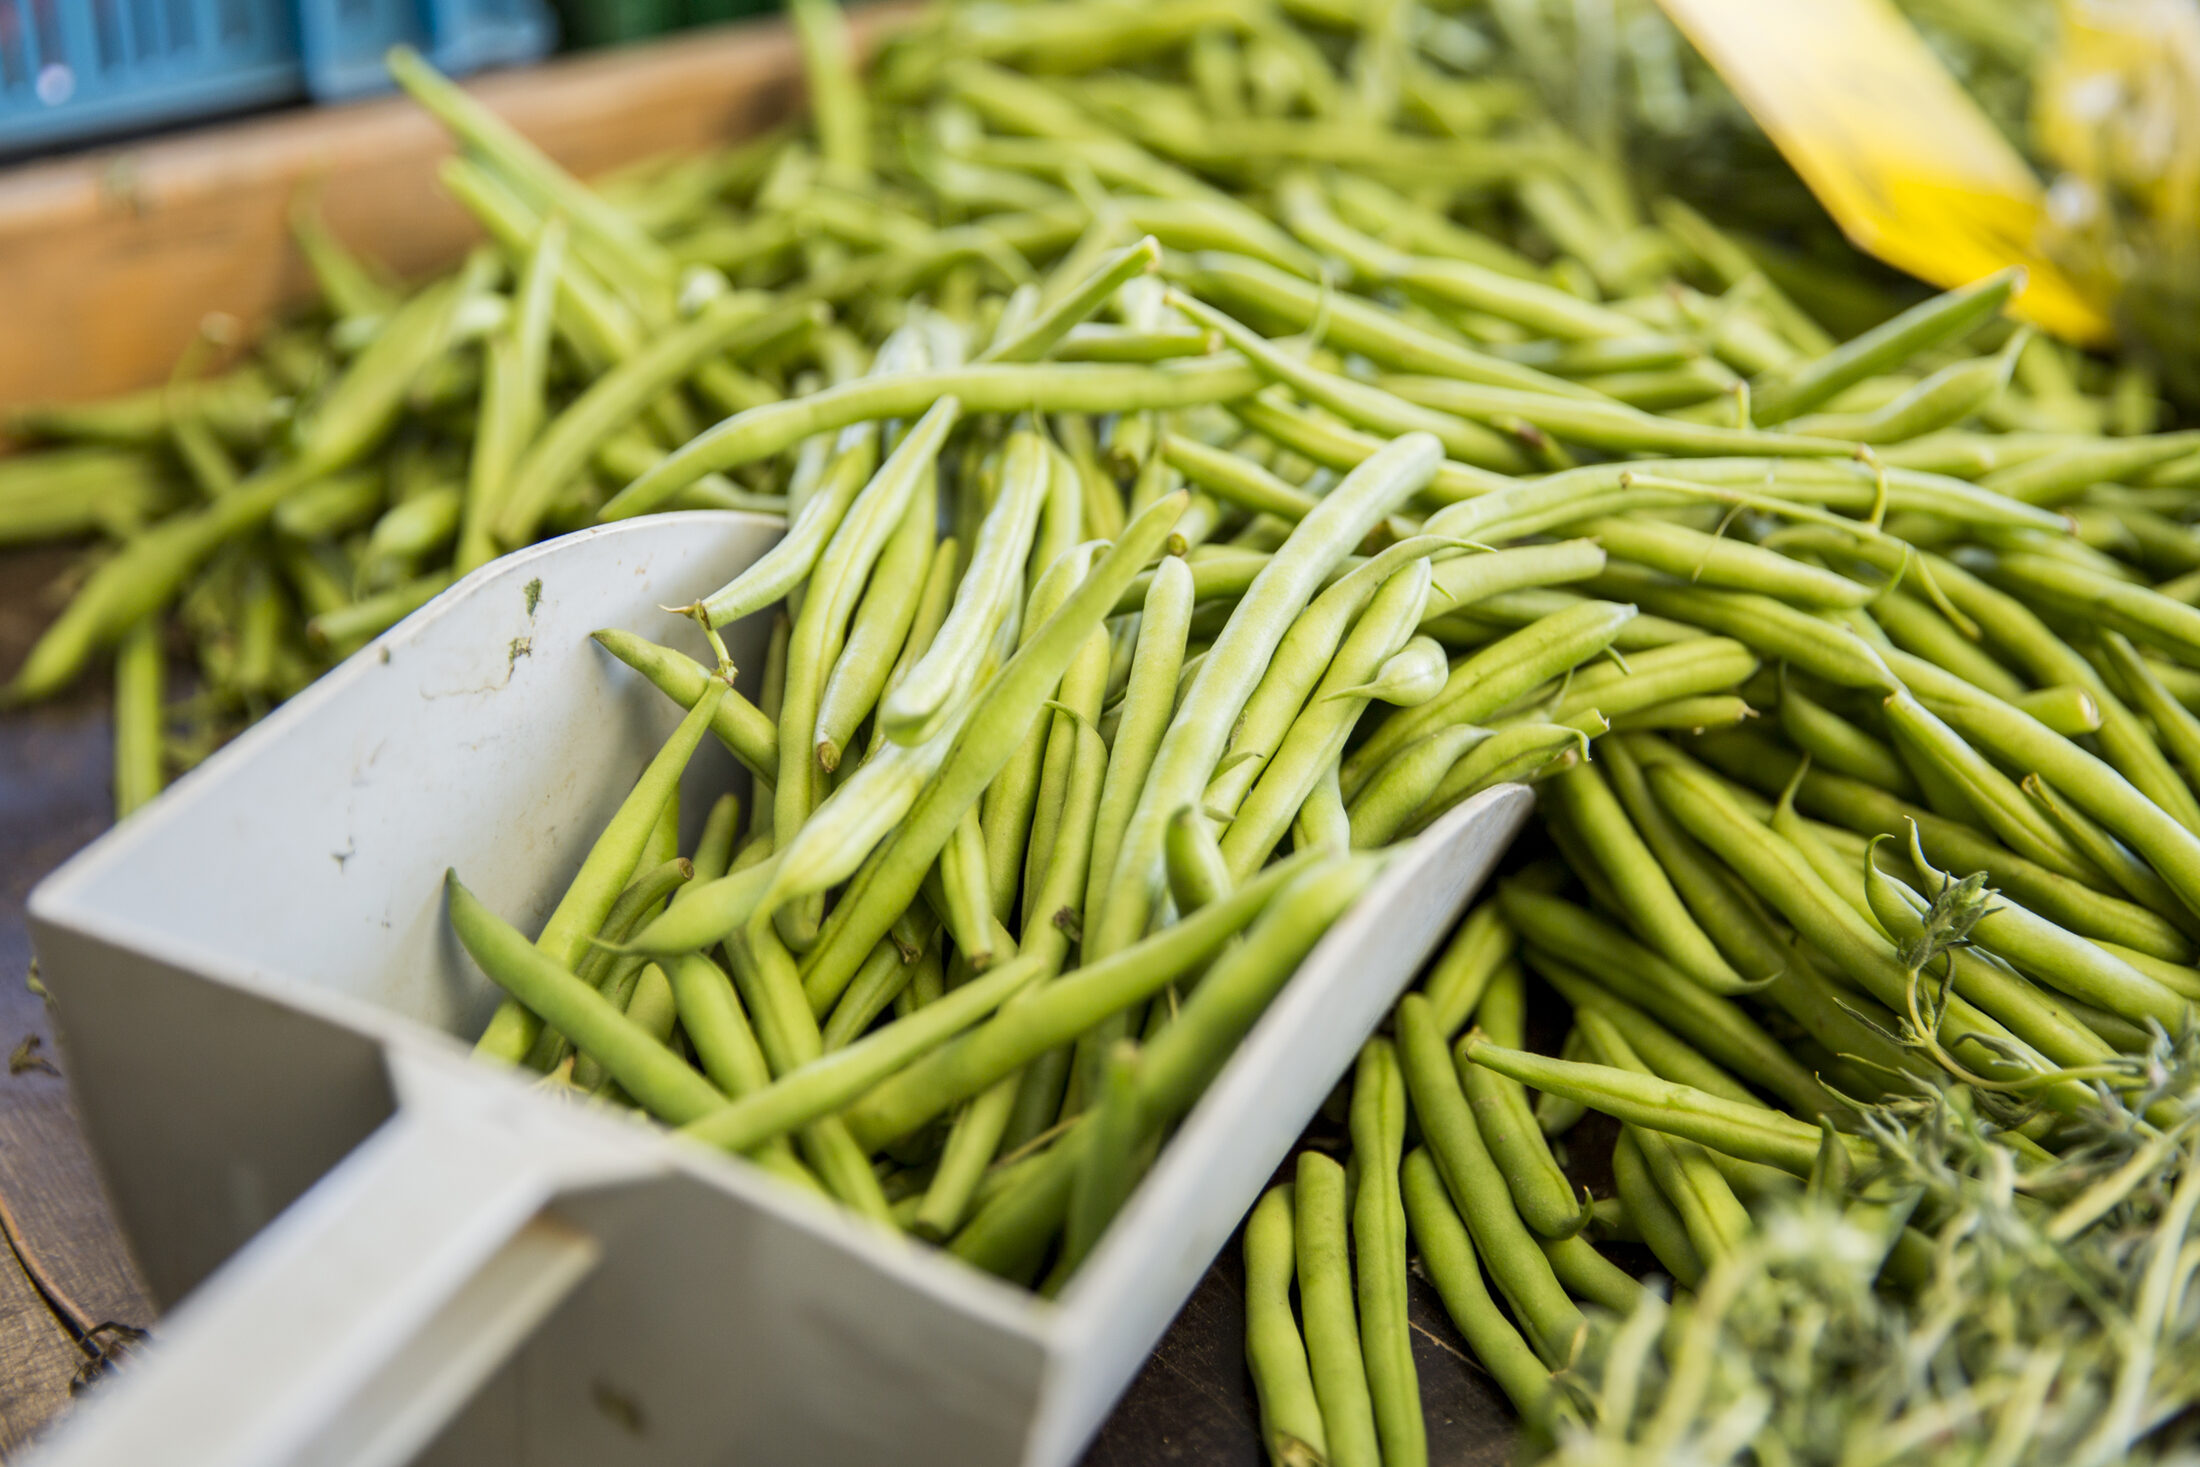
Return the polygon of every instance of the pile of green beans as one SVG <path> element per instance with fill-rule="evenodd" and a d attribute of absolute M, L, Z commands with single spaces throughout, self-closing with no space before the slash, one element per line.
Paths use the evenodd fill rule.
<path fill-rule="evenodd" d="M 556 1090 L 638 1110 L 985 1269 L 1051 1294 L 1070 1280 L 1197 1096 L 1310 948 L 1407 840 L 1495 783 L 1536 783 L 1543 854 L 1502 881 L 1361 1055 L 1349 1099 L 1351 1166 L 1309 1153 L 1247 1224 L 1248 1356 L 1275 1460 L 1418 1463 L 1429 1455 L 1405 1309 L 1415 1259 L 1478 1359 L 1562 1459 L 1621 1449 L 1815 1461 L 1838 1440 L 1794 1401 L 1845 1398 L 1804 1362 L 1772 1383 L 1711 1366 L 1691 1322 L 1761 1340 L 1731 1290 L 1792 1285 L 1795 1227 L 1832 1229 L 1884 1335 L 1980 1290 L 1979 1209 L 2077 1257 L 2097 1299 L 2126 1301 L 2113 1350 L 2060 1348 L 2065 1315 L 1994 1323 L 1995 1391 L 1942 1420 L 1901 1392 L 1871 1398 L 1891 1442 L 1963 1433 L 2090 1461 L 2145 1452 L 2194 1393 L 2189 1276 L 2200 910 L 2200 437 L 2165 427 L 2143 366 L 2084 358 L 2015 324 L 2018 271 L 1932 297 L 1891 298 L 1788 269 L 1673 199 L 1652 199 L 1535 108 L 1478 17 L 1409 4 L 1059 2 L 930 10 L 859 81 L 831 6 L 800 4 L 813 125 L 583 186 L 410 55 L 392 69 L 462 144 L 443 177 L 491 238 L 455 274 L 405 292 L 299 219 L 327 313 L 269 337 L 250 365 L 122 403 L 19 414 L 12 430 L 61 445 L 0 462 L 0 539 L 98 531 L 117 542 L 9 687 L 38 697 L 116 649 L 118 800 L 136 804 L 172 769 L 496 552 L 569 527 L 680 507 L 760 508 L 787 521 L 777 548 L 685 609 L 705 629 L 770 618 L 763 668 L 699 662 L 661 644 L 670 625 L 604 628 L 596 640 L 687 712 L 532 940 L 449 882 L 453 928 L 506 998 L 477 1047 Z M 706 736 L 748 769 L 683 852 L 677 786 Z M 1612 1120 L 1611 1196 L 1583 1196 L 1565 1139 L 1592 1110 Z M 178 741 L 161 658 L 187 639 L 200 670 Z"/>

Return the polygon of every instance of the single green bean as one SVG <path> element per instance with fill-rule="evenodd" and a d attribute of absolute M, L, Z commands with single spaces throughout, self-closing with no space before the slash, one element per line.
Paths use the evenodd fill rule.
<path fill-rule="evenodd" d="M 597 515 L 606 522 L 648 512 L 701 475 L 770 457 L 804 438 L 861 423 L 917 415 L 948 396 L 958 399 L 966 412 L 1130 412 L 1228 401 L 1256 390 L 1262 380 L 1251 364 L 1223 355 L 1152 367 L 1075 364 L 977 364 L 863 378 L 737 414 L 690 440 L 612 498 Z"/>
<path fill-rule="evenodd" d="M 161 618 L 152 614 L 127 631 L 116 654 L 115 669 L 113 762 L 116 820 L 123 819 L 158 795 L 164 782 L 163 751 L 165 656 Z"/>
<path fill-rule="evenodd" d="M 1246 1357 L 1259 1403 L 1263 1444 L 1272 1462 L 1289 1463 L 1310 1455 L 1313 1460 L 1328 1460 L 1327 1438 L 1304 1343 L 1292 1311 L 1291 1294 L 1295 1271 L 1295 1191 L 1290 1183 L 1282 1183 L 1265 1192 L 1246 1220 L 1243 1244 L 1246 1275 Z"/>
<path fill-rule="evenodd" d="M 1535 1232 L 1548 1237 L 1566 1236 L 1578 1231 L 1586 1219 L 1570 1185 L 1538 1130 L 1524 1090 L 1515 1083 L 1462 1060 L 1458 1065 L 1459 1079 L 1492 1160 L 1504 1177 L 1520 1216 Z M 1517 1047 L 1525 1041 L 1524 979 L 1515 965 L 1500 967 L 1475 1010 L 1476 1024 L 1500 1041 Z"/>
<path fill-rule="evenodd" d="M 1347 1227 L 1347 1188 L 1344 1167 L 1311 1150 L 1300 1154 L 1294 1191 L 1296 1268 L 1311 1373 L 1329 1445 L 1329 1460 L 1343 1467 L 1373 1467 L 1383 1461 L 1358 1322 L 1355 1315 Z"/>
<path fill-rule="evenodd" d="M 1732 968 L 1703 929 L 1699 927 L 1597 767 L 1584 764 L 1556 777 L 1549 785 L 1549 797 L 1557 811 L 1581 833 L 1629 925 L 1681 972 L 1712 993 L 1733 994 L 1753 986 Z"/>
<path fill-rule="evenodd" d="M 1401 1171 L 1403 1204 L 1422 1265 L 1478 1363 L 1491 1373 L 1525 1419 L 1538 1419 L 1551 1393 L 1550 1371 L 1487 1292 L 1473 1240 L 1446 1192 L 1442 1177 L 1426 1149 L 1417 1148 L 1406 1157 Z"/>
<path fill-rule="evenodd" d="M 1349 1117 L 1356 1181 L 1351 1201 L 1352 1233 L 1361 1342 L 1383 1463 L 1426 1464 L 1426 1434 L 1408 1316 L 1407 1222 L 1400 1189 L 1400 1169 L 1408 1113 L 1403 1078 L 1393 1046 L 1379 1035 L 1363 1045 L 1355 1071 Z"/>
<path fill-rule="evenodd" d="M 1682 1286 L 1693 1289 L 1701 1285 L 1705 1269 L 1678 1212 L 1662 1193 L 1650 1173 L 1635 1127 L 1623 1127 L 1613 1149 L 1612 1164 L 1615 1185 L 1627 1216 L 1662 1267 Z"/>
<path fill-rule="evenodd" d="M 1957 290 L 1931 298 L 1818 357 L 1753 385 L 1751 411 L 1756 422 L 1767 425 L 1786 421 L 1834 398 L 1845 388 L 1904 363 L 1921 352 L 1963 336 L 1999 314 L 2004 305 L 2024 288 L 2025 272 L 2015 266 Z"/>
<path fill-rule="evenodd" d="M 1512 1204 L 1505 1180 L 1486 1149 L 1426 999 L 1410 992 L 1399 1004 L 1396 1015 L 1398 1052 L 1415 1116 L 1445 1186 L 1474 1239 L 1476 1248 L 1545 1363 L 1555 1368 L 1569 1360 L 1583 1320 Z"/>

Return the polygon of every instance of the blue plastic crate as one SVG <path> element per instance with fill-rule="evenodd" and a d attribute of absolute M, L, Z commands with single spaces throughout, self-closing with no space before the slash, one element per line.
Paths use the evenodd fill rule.
<path fill-rule="evenodd" d="M 536 59 L 548 53 L 556 37 L 555 22 L 544 0 L 308 0 L 300 6 L 300 29 L 307 87 L 316 98 L 337 99 L 386 90 L 391 86 L 382 62 L 387 48 L 400 43 L 416 46 L 446 74 L 462 75 L 486 68 Z"/>
<path fill-rule="evenodd" d="M 0 0 L 0 150 L 17 151 L 266 104 L 297 95 L 303 86 L 296 19 L 290 0 Z"/>
<path fill-rule="evenodd" d="M 257 107 L 305 96 L 331 100 L 389 88 L 381 57 L 392 44 L 413 44 L 451 75 L 533 60 L 550 52 L 557 30 L 546 0 L 0 0 L 0 156 Z"/>

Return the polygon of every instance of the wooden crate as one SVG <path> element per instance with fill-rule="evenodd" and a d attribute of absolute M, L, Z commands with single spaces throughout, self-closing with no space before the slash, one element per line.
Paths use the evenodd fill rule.
<path fill-rule="evenodd" d="M 348 244 L 405 276 L 429 272 L 456 260 L 479 231 L 436 182 L 436 167 L 452 146 L 440 126 L 408 99 L 392 97 L 359 104 L 295 111 L 0 171 L 0 405 L 89 399 L 161 382 L 210 310 L 224 312 L 253 328 L 311 292 L 311 280 L 289 237 L 286 213 L 301 186 L 318 186 L 328 224 Z M 478 79 L 469 88 L 575 173 L 586 176 L 648 157 L 685 152 L 752 134 L 789 114 L 801 97 L 800 57 L 785 22 L 772 19 L 693 31 L 639 46 L 595 53 Z M 910 13 L 907 6 L 881 4 L 850 17 L 860 45 L 868 46 Z"/>

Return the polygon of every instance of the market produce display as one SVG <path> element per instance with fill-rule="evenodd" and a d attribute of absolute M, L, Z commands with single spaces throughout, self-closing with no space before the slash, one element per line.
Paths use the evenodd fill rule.
<path fill-rule="evenodd" d="M 15 431 L 71 443 L 0 462 L 0 534 L 107 532 L 116 542 L 10 686 L 19 698 L 59 689 L 114 647 L 122 802 L 501 549 L 601 519 L 711 505 L 784 514 L 779 546 L 661 626 L 605 627 L 598 642 L 688 711 L 533 938 L 448 883 L 452 927 L 507 997 L 477 1048 L 556 1087 L 631 1106 L 986 1269 L 1051 1293 L 1071 1276 L 1214 1071 L 1391 849 L 1493 783 L 1535 781 L 1548 855 L 1507 876 L 1359 1057 L 1344 1158 L 1306 1150 L 1246 1223 L 1247 1352 L 1274 1461 L 1407 1464 L 1427 1459 L 1404 1300 L 1418 1267 L 1551 1461 L 2181 1461 L 2200 1448 L 2200 1121 L 2200 433 L 2168 431 L 2147 370 L 2075 354 L 2011 321 L 2021 271 L 1927 298 L 1855 263 L 1847 279 L 1645 188 L 1506 65 L 1524 24 L 1410 5 L 1065 2 L 930 10 L 859 81 L 831 7 L 797 5 L 816 109 L 806 128 L 584 187 L 410 55 L 392 69 L 461 143 L 444 179 L 492 238 L 455 275 L 403 292 L 299 216 L 327 312 L 267 340 L 250 365 L 117 404 L 21 413 Z M 749 767 L 753 798 L 721 801 L 692 852 L 677 850 L 675 788 L 707 736 Z M 675 617 L 774 620 L 762 677 L 665 647 Z M 1560 1153 L 1588 1111 L 1618 1121 L 1611 1198 L 1582 1196 Z M 199 670 L 187 704 L 160 706 L 167 634 Z M 1639 1246 L 1661 1279 L 1642 1282 L 1597 1243 Z"/>

